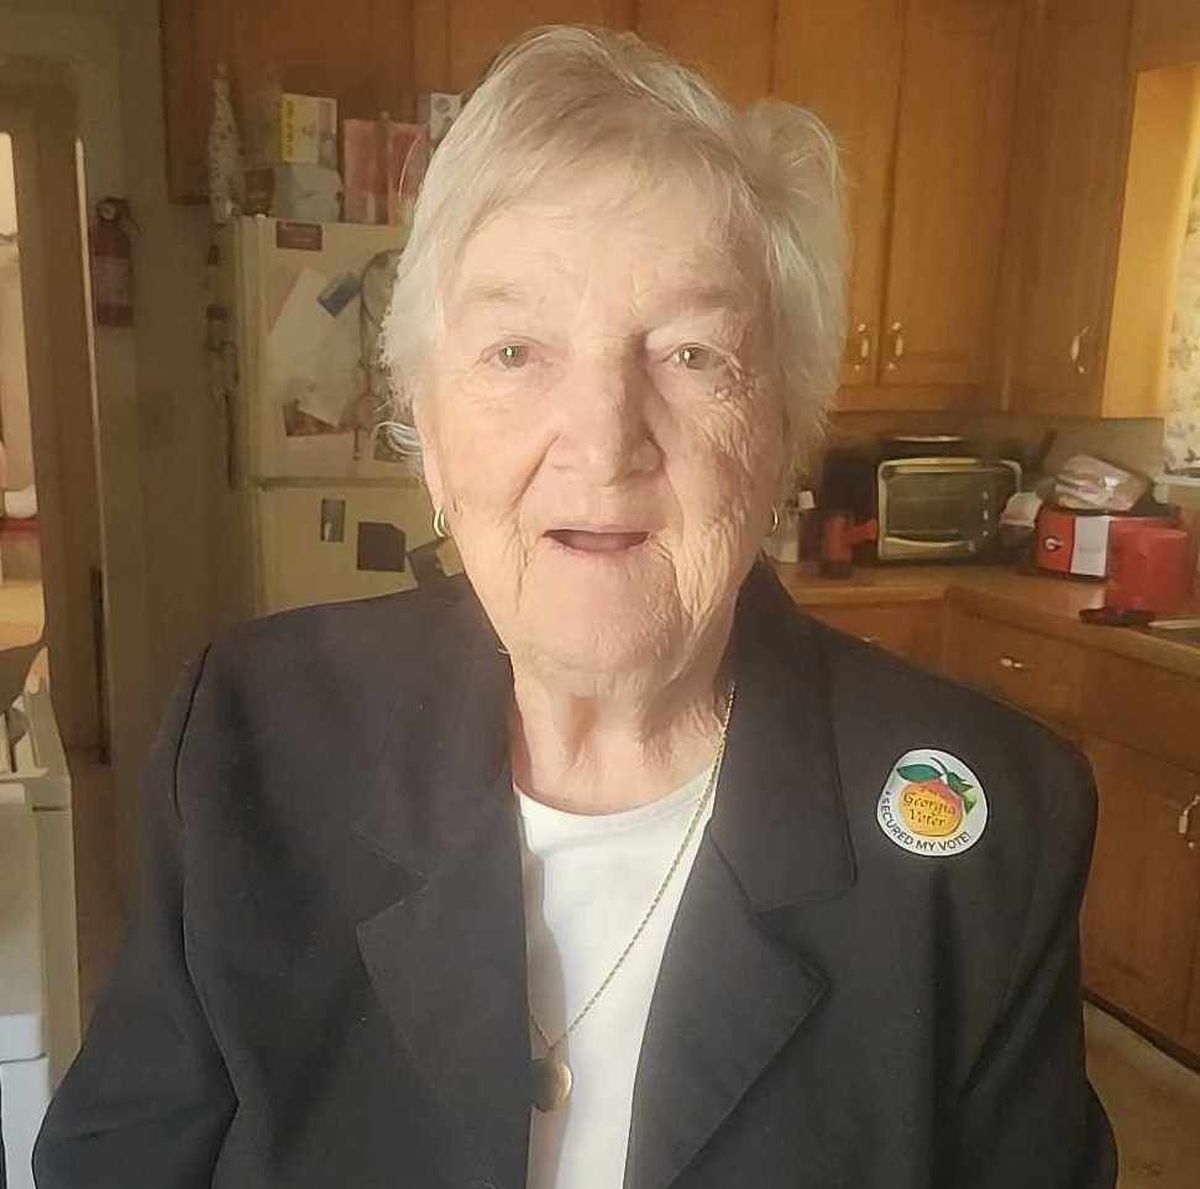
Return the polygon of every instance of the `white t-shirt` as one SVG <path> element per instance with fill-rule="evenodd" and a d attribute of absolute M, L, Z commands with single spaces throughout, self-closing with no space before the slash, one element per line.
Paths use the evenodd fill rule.
<path fill-rule="evenodd" d="M 530 1009 L 553 1043 L 600 985 L 635 932 L 679 848 L 712 772 L 708 769 L 667 796 L 633 809 L 598 815 L 577 814 L 552 808 L 515 789 L 520 811 Z M 558 1051 L 572 1069 L 573 1085 L 567 1103 L 552 1112 L 532 1111 L 528 1189 L 621 1189 L 625 1164 L 635 1075 L 651 999 L 668 935 L 713 803 L 711 797 L 661 901 L 615 977 Z M 544 1056 L 547 1047 L 530 1021 L 531 1056 Z"/>

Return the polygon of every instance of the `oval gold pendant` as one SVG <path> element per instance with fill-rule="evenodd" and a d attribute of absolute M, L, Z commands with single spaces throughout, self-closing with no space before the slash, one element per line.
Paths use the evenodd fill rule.
<path fill-rule="evenodd" d="M 543 1112 L 548 1112 L 559 1108 L 567 1101 L 572 1085 L 572 1076 L 569 1066 L 548 1055 L 533 1059 L 532 1066 L 534 1089 L 534 1105 Z"/>

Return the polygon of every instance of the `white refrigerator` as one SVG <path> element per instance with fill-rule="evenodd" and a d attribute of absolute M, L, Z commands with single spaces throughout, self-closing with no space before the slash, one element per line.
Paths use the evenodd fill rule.
<path fill-rule="evenodd" d="M 230 485 L 239 492 L 253 613 L 263 614 L 288 607 L 374 595 L 412 587 L 432 552 L 411 553 L 434 542 L 431 505 L 411 461 L 397 452 L 380 424 L 385 418 L 386 380 L 374 362 L 379 321 L 385 311 L 404 228 L 340 223 L 297 223 L 256 216 L 238 218 L 218 232 L 209 325 L 215 390 L 226 403 L 226 463 Z"/>

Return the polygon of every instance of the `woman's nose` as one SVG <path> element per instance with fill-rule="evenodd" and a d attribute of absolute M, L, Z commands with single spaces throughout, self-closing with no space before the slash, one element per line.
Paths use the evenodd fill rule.
<path fill-rule="evenodd" d="M 648 423 L 649 404 L 653 394 L 648 379 L 635 360 L 610 358 L 584 363 L 572 369 L 560 407 L 562 416 L 554 453 L 555 465 L 584 472 L 591 483 L 609 485 L 634 476 L 652 472 L 659 465 L 660 453 Z"/>

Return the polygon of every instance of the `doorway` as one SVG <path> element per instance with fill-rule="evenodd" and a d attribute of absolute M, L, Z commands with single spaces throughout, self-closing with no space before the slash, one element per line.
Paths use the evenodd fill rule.
<path fill-rule="evenodd" d="M 123 924 L 115 840 L 115 805 L 108 735 L 102 546 L 95 422 L 95 392 L 82 181 L 82 149 L 77 134 L 74 95 L 69 87 L 40 65 L 9 62 L 0 76 L 0 442 L 3 452 L 4 517 L 0 522 L 0 650 L 41 639 L 45 647 L 33 664 L 48 681 L 57 727 L 69 768 L 74 835 L 74 878 L 84 1020 L 114 956 Z"/>

